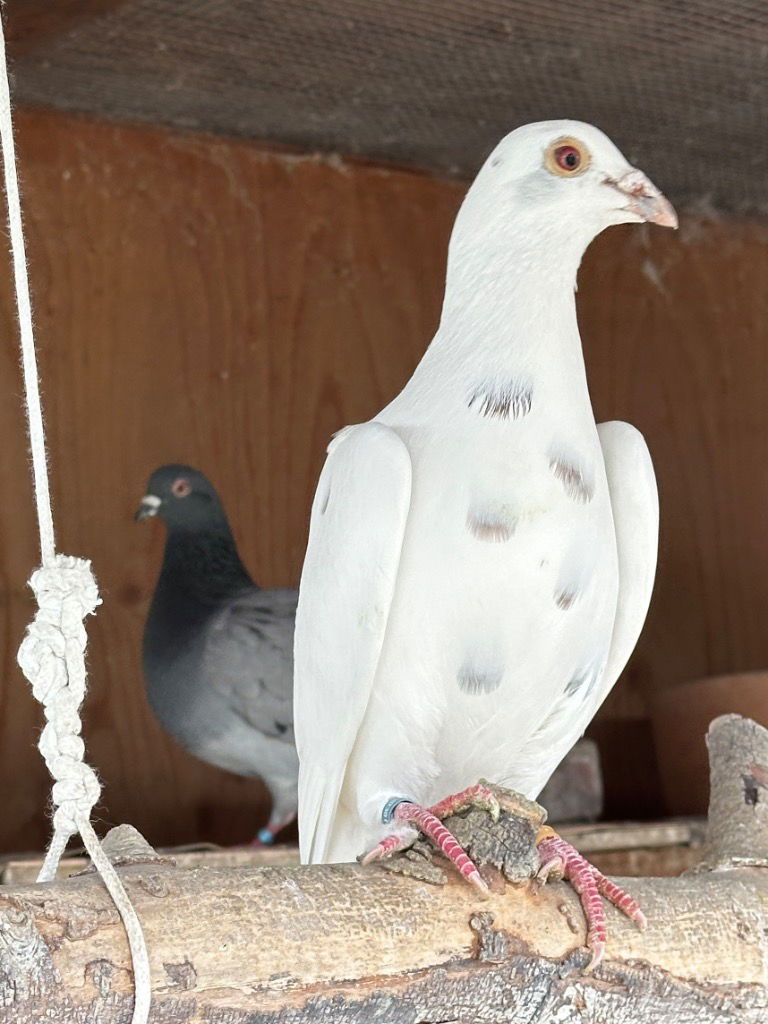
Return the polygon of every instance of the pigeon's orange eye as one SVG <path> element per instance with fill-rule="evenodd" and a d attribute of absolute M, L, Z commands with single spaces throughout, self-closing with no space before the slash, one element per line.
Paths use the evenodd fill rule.
<path fill-rule="evenodd" d="M 178 478 L 172 485 L 171 490 L 174 496 L 178 498 L 183 498 L 189 495 L 191 491 L 191 487 L 188 480 L 184 478 Z"/>
<path fill-rule="evenodd" d="M 545 160 L 545 165 L 550 172 L 564 177 L 578 175 L 588 167 L 590 158 L 587 150 L 574 139 L 559 139 L 549 147 Z"/>

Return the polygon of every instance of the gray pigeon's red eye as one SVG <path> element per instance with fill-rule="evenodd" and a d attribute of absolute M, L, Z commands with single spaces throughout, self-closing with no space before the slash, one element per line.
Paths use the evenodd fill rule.
<path fill-rule="evenodd" d="M 178 478 L 172 485 L 171 490 L 174 496 L 178 498 L 183 498 L 189 495 L 191 488 L 189 481 L 184 478 Z"/>
<path fill-rule="evenodd" d="M 556 148 L 554 155 L 555 160 L 559 167 L 566 171 L 574 171 L 578 169 L 581 163 L 581 155 L 575 146 L 568 145 L 564 145 Z"/>

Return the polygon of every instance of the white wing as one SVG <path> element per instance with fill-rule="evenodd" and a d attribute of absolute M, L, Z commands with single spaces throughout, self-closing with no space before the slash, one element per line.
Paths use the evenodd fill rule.
<path fill-rule="evenodd" d="M 535 797 L 559 763 L 580 737 L 619 677 L 635 646 L 647 614 L 654 582 L 657 556 L 659 516 L 657 486 L 650 456 L 642 434 L 629 424 L 615 421 L 598 425 L 597 429 L 604 459 L 612 511 L 617 549 L 619 582 L 616 613 L 605 665 L 598 684 L 587 701 L 581 704 L 566 692 L 520 755 L 523 763 L 528 755 L 533 766 L 530 785 L 521 786 L 527 794 Z"/>
<path fill-rule="evenodd" d="M 654 583 L 658 553 L 659 508 L 657 486 L 650 454 L 642 434 L 630 424 L 613 421 L 597 425 L 598 433 L 603 453 L 611 501 L 618 554 L 619 586 L 617 609 L 609 655 L 601 682 L 599 704 L 603 701 L 623 670 L 637 642 L 647 615 Z"/>
<path fill-rule="evenodd" d="M 381 651 L 398 570 L 411 493 L 411 460 L 406 446 L 395 432 L 376 421 L 344 429 L 331 443 L 313 503 L 307 551 L 302 574 L 296 620 L 294 656 L 294 723 L 299 760 L 299 830 L 302 863 L 323 862 L 347 763 L 366 709 Z"/>

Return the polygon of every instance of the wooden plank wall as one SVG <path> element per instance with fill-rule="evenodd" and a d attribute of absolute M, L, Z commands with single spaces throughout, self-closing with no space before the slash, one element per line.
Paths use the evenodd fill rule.
<path fill-rule="evenodd" d="M 448 234 L 463 189 L 459 185 L 397 171 L 271 154 L 251 144 L 26 112 L 17 121 L 60 550 L 93 558 L 105 603 L 89 624 L 91 685 L 84 726 L 89 756 L 105 784 L 98 822 L 132 821 L 155 844 L 195 840 L 245 841 L 265 814 L 261 787 L 197 763 L 166 738 L 147 711 L 139 667 L 140 631 L 163 547 L 160 524 L 133 525 L 131 517 L 150 470 L 166 460 L 189 461 L 210 473 L 224 496 L 246 561 L 264 586 L 298 582 L 310 499 L 327 438 L 340 425 L 368 418 L 387 402 L 409 375 L 437 323 Z M 630 418 L 646 433 L 655 456 L 663 500 L 662 557 L 654 609 L 636 658 L 602 716 L 613 813 L 660 812 L 645 717 L 644 694 L 706 673 L 768 665 L 768 633 L 763 620 L 768 594 L 768 543 L 763 525 L 768 498 L 768 343 L 768 249 L 762 228 L 685 220 L 677 236 L 659 230 L 615 229 L 595 243 L 582 272 L 579 301 L 589 370 L 598 416 Z M 0 268 L 0 427 L 4 444 L 0 475 L 0 585 L 3 674 L 0 680 L 0 777 L 5 781 L 0 850 L 41 847 L 46 833 L 47 776 L 35 749 L 40 715 L 15 665 L 15 651 L 32 608 L 25 582 L 36 559 L 36 538 L 25 457 L 13 310 L 5 265 Z"/>

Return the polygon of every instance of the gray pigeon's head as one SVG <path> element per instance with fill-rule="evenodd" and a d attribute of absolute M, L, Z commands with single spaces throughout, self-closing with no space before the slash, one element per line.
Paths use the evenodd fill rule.
<path fill-rule="evenodd" d="M 149 517 L 160 516 L 169 528 L 179 526 L 199 528 L 226 521 L 224 510 L 217 493 L 207 478 L 199 471 L 184 464 L 167 464 L 155 470 L 150 477 L 143 497 L 134 518 L 139 521 Z"/>

